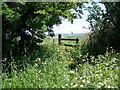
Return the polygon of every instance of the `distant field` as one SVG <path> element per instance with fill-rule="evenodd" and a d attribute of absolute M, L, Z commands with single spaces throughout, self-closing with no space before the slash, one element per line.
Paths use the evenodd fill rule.
<path fill-rule="evenodd" d="M 61 35 L 64 37 L 78 37 L 86 35 L 88 33 L 72 33 L 74 34 L 68 33 L 62 33 Z M 57 35 L 59 34 L 55 34 L 55 37 L 59 36 Z"/>
<path fill-rule="evenodd" d="M 85 40 L 85 38 L 89 37 L 88 36 L 88 33 L 76 33 L 72 34 L 68 33 L 64 33 L 60 35 L 62 35 L 62 38 L 74 38 L 72 39 L 77 38 L 79 38 L 79 43 L 80 43 Z M 48 37 L 44 39 L 43 43 L 49 44 L 54 42 L 54 43 L 58 44 L 58 34 L 55 34 L 55 37 L 46 36 Z M 69 43 L 74 44 L 74 42 L 68 41 L 62 41 L 61 40 L 62 44 L 68 43 L 71 44 Z"/>

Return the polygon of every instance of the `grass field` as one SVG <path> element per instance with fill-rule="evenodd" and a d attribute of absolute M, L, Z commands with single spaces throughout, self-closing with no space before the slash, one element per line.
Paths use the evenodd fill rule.
<path fill-rule="evenodd" d="M 2 88 L 119 88 L 120 84 L 119 83 L 119 67 L 120 53 L 116 53 L 113 51 L 110 52 L 106 51 L 107 52 L 103 55 L 98 55 L 96 59 L 94 56 L 92 56 L 90 57 L 93 63 L 95 64 L 90 64 L 88 61 L 87 55 L 82 56 L 80 49 L 81 42 L 83 41 L 82 36 L 80 39 L 79 46 L 77 49 L 72 47 L 66 47 L 62 45 L 60 46 L 58 45 L 57 38 L 55 38 L 47 37 L 44 41 L 36 51 L 32 52 L 34 54 L 29 54 L 28 57 L 24 57 L 21 59 L 20 59 L 24 64 L 26 60 L 27 61 L 33 61 L 33 63 L 32 64 L 28 63 L 26 63 L 25 69 L 20 69 L 18 70 L 14 60 L 9 64 L 12 66 L 12 76 L 8 76 L 10 75 L 5 72 L 2 73 Z"/>

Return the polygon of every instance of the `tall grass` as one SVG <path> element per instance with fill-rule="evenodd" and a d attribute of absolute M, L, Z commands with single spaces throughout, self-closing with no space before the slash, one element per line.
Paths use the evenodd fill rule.
<path fill-rule="evenodd" d="M 27 54 L 29 55 L 23 58 L 21 58 L 27 60 L 23 63 L 26 63 L 25 69 L 17 69 L 17 65 L 15 64 L 14 59 L 11 63 L 12 67 L 12 75 L 11 77 L 5 72 L 2 73 L 2 88 L 118 88 L 119 86 L 119 68 L 120 53 L 116 53 L 113 51 L 110 52 L 106 51 L 107 52 L 103 55 L 98 55 L 96 58 L 93 56 L 90 57 L 92 62 L 96 62 L 95 63 L 94 65 L 89 63 L 87 60 L 88 60 L 87 55 L 86 56 L 81 54 L 81 47 L 76 49 L 77 48 L 68 48 L 63 46 L 58 46 L 56 43 L 52 42 L 52 43 L 41 45 L 35 52 L 34 50 L 34 54 Z M 70 68 L 73 63 L 76 65 L 73 69 Z M 65 49 L 66 48 L 70 51 L 66 53 Z M 26 62 L 29 61 L 33 61 L 32 64 L 30 62 Z M 87 61 L 85 62 L 80 62 L 82 61 Z M 78 62 L 79 60 L 79 64 Z"/>

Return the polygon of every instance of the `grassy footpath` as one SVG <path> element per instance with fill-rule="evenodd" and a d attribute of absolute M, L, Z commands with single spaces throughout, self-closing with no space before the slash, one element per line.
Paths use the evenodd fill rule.
<path fill-rule="evenodd" d="M 13 67 L 12 72 L 12 76 L 10 79 L 8 74 L 4 72 L 2 75 L 2 88 L 118 88 L 119 80 L 119 75 L 118 77 L 119 71 L 118 62 L 120 59 L 120 53 L 111 52 L 111 53 L 106 52 L 104 55 L 100 55 L 95 59 L 92 55 L 91 58 L 95 63 L 94 65 L 87 62 L 84 63 L 80 63 L 75 66 L 74 69 L 70 69 L 70 65 L 75 64 L 75 59 L 76 55 L 78 55 L 82 57 L 78 59 L 80 60 L 78 61 L 82 61 L 86 60 L 87 61 L 87 58 L 83 58 L 81 54 L 80 53 L 79 49 L 76 50 L 71 48 L 70 52 L 66 52 L 64 46 L 58 46 L 57 43 L 49 43 L 53 40 L 46 39 L 45 42 L 48 42 L 43 44 L 43 49 L 46 48 L 46 49 L 45 53 L 44 50 L 40 49 L 37 50 L 39 51 L 35 51 L 35 54 L 37 54 L 37 57 L 30 60 L 35 62 L 33 63 L 35 64 L 28 64 L 25 70 L 20 70 L 14 69 L 17 67 L 16 66 L 13 61 L 12 64 Z M 44 55 L 39 54 L 41 51 L 43 54 Z M 34 56 L 35 55 L 31 56 L 34 57 Z M 27 57 L 26 61 L 28 59 Z"/>

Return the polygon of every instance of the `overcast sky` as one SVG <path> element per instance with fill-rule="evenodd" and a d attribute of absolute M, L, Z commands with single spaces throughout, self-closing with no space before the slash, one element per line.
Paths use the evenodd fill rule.
<path fill-rule="evenodd" d="M 84 11 L 84 15 L 82 17 L 84 18 L 80 19 L 75 19 L 73 24 L 70 24 L 72 23 L 67 21 L 69 20 L 65 20 L 61 22 L 63 23 L 58 26 L 55 26 L 55 24 L 53 29 L 55 34 L 68 33 L 72 33 L 70 32 L 77 33 L 87 33 L 91 31 L 88 29 L 84 29 L 82 28 L 83 26 L 88 27 L 89 25 L 90 24 L 86 21 L 88 13 L 87 11 Z M 102 4 L 98 4 L 103 8 L 101 9 L 105 9 L 104 5 Z"/>

